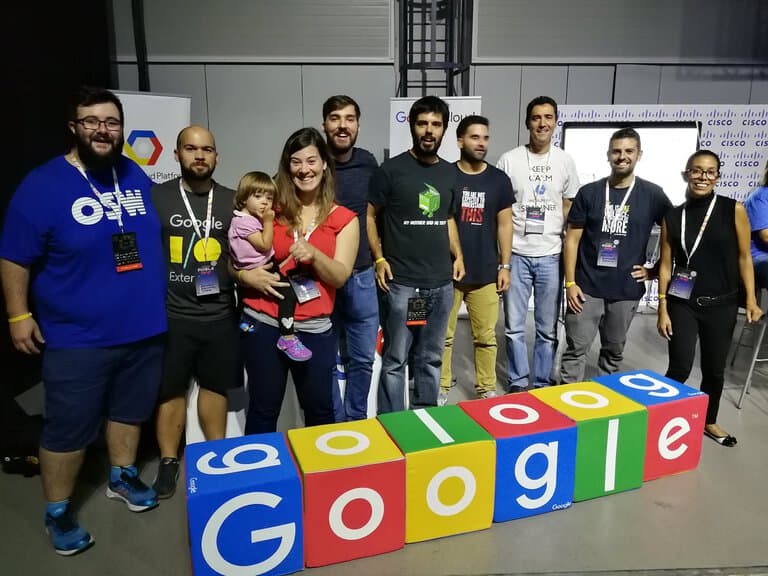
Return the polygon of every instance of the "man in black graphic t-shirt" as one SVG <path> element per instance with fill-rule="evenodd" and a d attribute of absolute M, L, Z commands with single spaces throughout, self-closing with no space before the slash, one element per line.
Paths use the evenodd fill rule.
<path fill-rule="evenodd" d="M 466 276 L 454 285 L 453 305 L 450 313 L 442 366 L 441 387 L 438 403 L 442 405 L 447 403 L 451 380 L 451 364 L 453 343 L 458 313 L 462 302 L 466 303 L 472 333 L 476 379 L 474 386 L 479 398 L 496 396 L 496 338 L 495 331 L 499 310 L 499 294 L 507 290 L 510 282 L 510 265 L 513 223 L 512 216 L 513 191 L 511 183 L 505 173 L 485 162 L 489 138 L 488 119 L 481 116 L 466 116 L 459 124 L 456 130 L 461 157 L 457 164 L 457 185 L 460 201 L 457 224 L 463 254 L 472 254 L 465 264 Z"/>
<path fill-rule="evenodd" d="M 441 362 L 448 317 L 453 298 L 452 281 L 464 278 L 464 265 L 454 218 L 458 205 L 455 184 L 455 167 L 437 156 L 449 115 L 447 104 L 437 97 L 428 96 L 414 102 L 409 115 L 413 148 L 384 163 L 372 177 L 369 188 L 368 233 L 381 300 L 380 312 L 384 341 L 377 410 L 381 413 L 403 410 L 405 406 L 405 368 L 412 348 L 414 386 L 411 407 L 424 407 L 437 405 Z"/>
<path fill-rule="evenodd" d="M 598 368 L 600 375 L 618 372 L 628 331 L 639 301 L 645 291 L 644 282 L 652 277 L 653 271 L 645 267 L 647 243 L 654 223 L 659 224 L 672 205 L 662 189 L 655 184 L 635 177 L 634 169 L 642 154 L 639 135 L 633 128 L 624 128 L 614 133 L 609 142 L 608 160 L 611 165 L 611 176 L 586 185 L 579 190 L 569 213 L 564 255 L 566 293 L 568 305 L 565 322 L 567 346 L 561 361 L 561 381 L 566 384 L 583 380 L 587 352 L 599 328 L 601 340 Z"/>

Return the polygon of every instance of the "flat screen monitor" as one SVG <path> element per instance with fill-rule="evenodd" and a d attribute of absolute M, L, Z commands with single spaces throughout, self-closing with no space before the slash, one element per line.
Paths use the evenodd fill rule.
<path fill-rule="evenodd" d="M 698 149 L 700 128 L 698 122 L 640 122 L 631 124 L 641 137 L 642 156 L 635 169 L 635 175 L 660 185 L 675 206 L 684 202 L 686 188 L 681 176 L 689 156 Z M 561 147 L 573 157 L 582 185 L 609 175 L 610 171 L 607 155 L 610 137 L 616 130 L 629 125 L 626 123 L 566 122 L 562 124 Z"/>

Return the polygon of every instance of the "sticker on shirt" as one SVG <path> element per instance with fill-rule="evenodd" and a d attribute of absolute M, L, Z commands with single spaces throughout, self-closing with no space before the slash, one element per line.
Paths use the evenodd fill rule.
<path fill-rule="evenodd" d="M 140 258 L 137 245 L 136 236 L 134 232 L 112 234 L 112 240 L 113 254 L 116 271 L 120 273 L 143 268 Z"/>
<path fill-rule="evenodd" d="M 598 267 L 613 268 L 618 268 L 618 251 L 620 240 L 615 238 L 605 238 L 600 241 L 597 262 Z"/>
<path fill-rule="evenodd" d="M 288 280 L 296 296 L 299 303 L 302 304 L 320 297 L 321 294 L 318 286 L 314 279 L 305 274 L 294 274 L 289 276 L 288 275 Z"/>
<path fill-rule="evenodd" d="M 219 294 L 220 290 L 219 280 L 214 266 L 206 265 L 198 266 L 194 281 L 196 295 L 199 297 L 214 295 Z"/>
<path fill-rule="evenodd" d="M 546 213 L 543 206 L 526 206 L 525 211 L 526 209 L 525 226 L 524 232 L 526 235 L 535 234 L 544 234 L 545 215 Z"/>
<path fill-rule="evenodd" d="M 421 326 L 426 325 L 427 321 L 428 313 L 427 299 L 423 297 L 413 297 L 408 299 L 407 304 L 407 311 L 406 326 Z"/>
<path fill-rule="evenodd" d="M 686 300 L 690 299 L 694 286 L 696 275 L 695 271 L 682 268 L 676 268 L 673 275 L 668 291 L 668 295 L 674 296 Z"/>

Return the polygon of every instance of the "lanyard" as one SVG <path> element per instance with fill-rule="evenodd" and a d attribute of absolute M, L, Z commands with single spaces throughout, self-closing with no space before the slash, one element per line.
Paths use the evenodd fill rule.
<path fill-rule="evenodd" d="M 116 214 L 117 220 L 121 233 L 124 233 L 122 218 L 122 209 L 120 199 L 121 192 L 119 187 L 119 183 L 115 168 L 113 165 L 111 169 L 112 171 L 114 190 L 113 195 L 117 204 L 117 209 Z M 89 185 L 93 193 L 102 205 L 107 206 L 102 199 L 102 195 L 88 177 L 87 174 L 77 159 L 73 155 L 72 160 L 75 167 Z"/>
<path fill-rule="evenodd" d="M 205 225 L 205 230 L 204 237 L 201 233 L 199 224 L 195 217 L 188 199 L 186 192 L 183 187 L 182 180 L 179 178 L 179 190 L 194 229 L 196 234 L 203 241 L 203 247 L 204 259 L 208 261 L 207 254 L 207 243 L 212 225 L 212 210 L 214 185 L 213 183 L 208 193 L 207 210 Z"/>
<path fill-rule="evenodd" d="M 303 237 L 305 241 L 308 241 L 311 235 L 316 228 L 314 219 L 310 224 L 310 225 Z M 298 233 L 296 229 L 294 229 L 293 232 L 294 243 L 298 242 Z"/>
<path fill-rule="evenodd" d="M 531 161 L 531 155 L 529 150 L 526 145 L 525 149 L 528 168 L 529 182 L 532 168 Z M 547 173 L 549 173 L 549 169 L 550 163 L 549 163 L 551 152 L 551 145 L 547 153 L 544 166 L 547 168 Z M 537 203 L 537 195 L 536 188 L 538 188 L 538 184 L 532 186 L 533 194 L 533 201 L 535 206 Z"/>
<path fill-rule="evenodd" d="M 306 232 L 303 237 L 305 241 L 308 241 L 311 235 L 316 228 L 317 212 L 309 224 Z M 297 229 L 294 229 L 293 232 L 294 243 L 298 242 L 298 233 Z"/>
<path fill-rule="evenodd" d="M 622 212 L 627 203 L 636 181 L 636 179 L 633 179 L 618 208 L 614 213 L 613 218 L 608 223 L 608 233 L 610 234 L 614 224 Z M 606 179 L 605 192 L 605 197 L 604 218 L 610 204 L 609 195 L 609 190 L 610 188 L 608 179 Z"/>
<path fill-rule="evenodd" d="M 681 219 L 681 242 L 682 248 L 686 256 L 686 268 L 690 266 L 690 261 L 694 253 L 697 249 L 703 236 L 704 231 L 707 225 L 712 213 L 717 199 L 717 195 L 713 195 L 697 236 L 689 254 L 685 246 L 686 216 L 686 209 L 683 209 Z"/>

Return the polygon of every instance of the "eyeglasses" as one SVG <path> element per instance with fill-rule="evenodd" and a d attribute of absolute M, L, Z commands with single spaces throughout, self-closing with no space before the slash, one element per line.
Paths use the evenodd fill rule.
<path fill-rule="evenodd" d="M 101 124 L 104 124 L 105 128 L 109 131 L 115 132 L 120 130 L 122 126 L 122 122 L 115 118 L 108 118 L 105 120 L 101 120 L 94 116 L 88 116 L 88 117 L 77 119 L 76 122 L 82 125 L 86 130 L 98 130 Z"/>
<path fill-rule="evenodd" d="M 704 176 L 710 180 L 714 180 L 718 178 L 719 172 L 715 170 L 710 169 L 705 171 L 699 168 L 690 168 L 685 171 L 690 176 L 688 177 L 697 178 Z"/>

